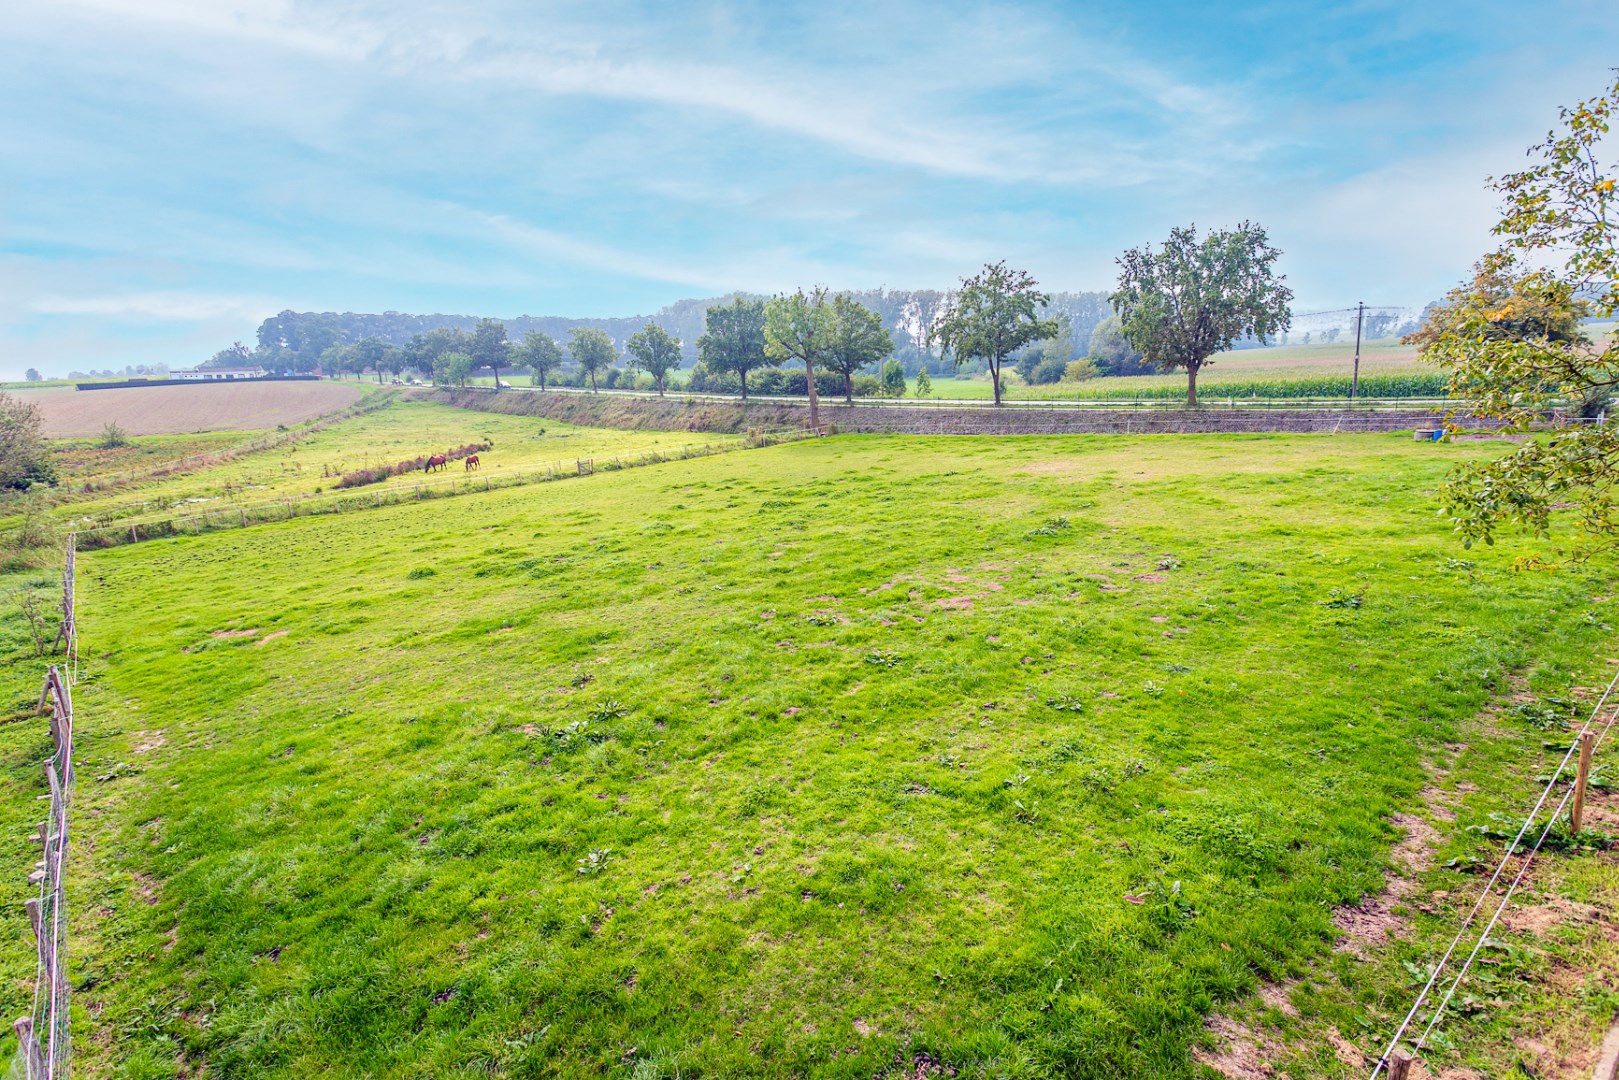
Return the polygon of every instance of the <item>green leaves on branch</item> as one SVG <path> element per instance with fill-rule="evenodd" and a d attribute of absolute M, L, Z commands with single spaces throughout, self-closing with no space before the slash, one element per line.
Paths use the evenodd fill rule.
<path fill-rule="evenodd" d="M 1499 528 L 1513 525 L 1540 537 L 1551 534 L 1554 512 L 1568 510 L 1580 535 L 1566 554 L 1577 561 L 1619 544 L 1619 506 L 1612 492 L 1619 481 L 1619 439 L 1610 423 L 1588 422 L 1605 418 L 1619 374 L 1619 343 L 1593 341 L 1579 329 L 1585 317 L 1612 318 L 1619 310 L 1619 173 L 1596 157 L 1619 97 L 1618 79 L 1603 96 L 1561 110 L 1561 127 L 1529 152 L 1540 159 L 1532 168 L 1493 181 L 1493 188 L 1505 196 L 1504 216 L 1494 229 L 1501 246 L 1478 263 L 1472 281 L 1453 290 L 1415 336 L 1424 357 L 1445 369 L 1453 395 L 1466 402 L 1458 414 L 1498 419 L 1517 432 L 1549 421 L 1557 431 L 1551 438 L 1523 443 L 1515 452 L 1495 461 L 1458 466 L 1440 490 L 1443 504 L 1465 544 L 1492 543 Z M 1534 556 L 1518 560 L 1525 568 L 1551 565 Z"/>

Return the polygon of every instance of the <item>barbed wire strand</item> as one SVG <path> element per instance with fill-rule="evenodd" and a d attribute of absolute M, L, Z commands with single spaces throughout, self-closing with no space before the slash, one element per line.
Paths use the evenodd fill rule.
<path fill-rule="evenodd" d="M 1370 1078 L 1374 1080 L 1383 1072 L 1396 1048 L 1487 899 L 1576 751 L 1580 740 L 1592 726 L 1619 682 L 1619 672 L 1616 672 L 1558 766 L 1483 890 L 1378 1061 Z M 1488 935 L 1532 858 L 1532 853 L 1525 861 L 1507 894 L 1445 997 L 1446 1004 Z M 1568 799 L 1566 793 L 1563 801 L 1549 819 L 1535 847 L 1537 852 Z M 1418 1050 L 1445 1009 L 1442 1004 L 1416 1044 Z M 1618 709 L 1608 717 L 1603 733 L 1610 727 L 1619 713 Z"/>

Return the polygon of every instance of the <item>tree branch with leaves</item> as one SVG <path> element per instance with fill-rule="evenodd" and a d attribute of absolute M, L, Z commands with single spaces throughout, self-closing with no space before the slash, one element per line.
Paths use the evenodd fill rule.
<path fill-rule="evenodd" d="M 1451 393 L 1464 403 L 1448 417 L 1453 426 L 1468 416 L 1494 419 L 1519 432 L 1551 423 L 1551 435 L 1524 442 L 1516 451 L 1495 461 L 1458 465 L 1441 488 L 1441 500 L 1464 544 L 1492 543 L 1502 527 L 1520 527 L 1537 536 L 1549 537 L 1561 512 L 1577 534 L 1556 556 L 1579 560 L 1619 546 L 1619 432 L 1605 414 L 1619 375 L 1619 339 L 1593 340 L 1579 328 L 1582 318 L 1613 319 L 1619 308 L 1619 170 L 1599 160 L 1619 95 L 1619 76 L 1603 95 L 1560 110 L 1560 126 L 1529 150 L 1531 168 L 1490 181 L 1506 202 L 1494 231 L 1501 244 L 1478 265 L 1473 282 L 1454 290 L 1419 335 L 1423 356 L 1447 370 Z M 1537 554 L 1519 559 L 1520 567 L 1555 564 Z"/>

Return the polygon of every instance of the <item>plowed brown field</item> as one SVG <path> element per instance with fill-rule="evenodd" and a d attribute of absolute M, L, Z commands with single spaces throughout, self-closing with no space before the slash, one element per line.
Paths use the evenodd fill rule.
<path fill-rule="evenodd" d="M 219 430 L 261 430 L 302 421 L 346 406 L 357 399 L 362 389 L 355 383 L 250 381 L 240 383 L 163 386 L 82 391 L 66 387 L 13 391 L 16 395 L 41 407 L 47 435 L 54 437 L 85 437 L 100 434 L 107 422 L 115 422 L 130 435 L 186 433 Z"/>

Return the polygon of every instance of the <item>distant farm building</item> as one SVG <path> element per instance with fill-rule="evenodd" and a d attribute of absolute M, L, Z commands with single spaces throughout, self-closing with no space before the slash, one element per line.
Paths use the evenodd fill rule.
<path fill-rule="evenodd" d="M 171 378 L 186 380 L 215 381 L 257 379 L 266 377 L 266 371 L 260 367 L 240 367 L 224 368 L 204 368 L 172 372 Z"/>

